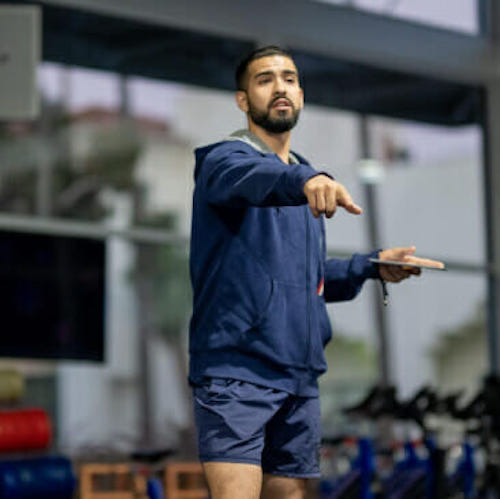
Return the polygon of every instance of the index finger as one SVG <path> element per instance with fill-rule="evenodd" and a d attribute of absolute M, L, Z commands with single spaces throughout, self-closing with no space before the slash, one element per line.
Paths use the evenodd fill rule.
<path fill-rule="evenodd" d="M 342 206 L 345 210 L 352 214 L 362 214 L 362 208 L 355 204 L 352 198 L 345 188 L 339 191 L 339 193 L 337 197 L 337 201 L 338 205 Z"/>

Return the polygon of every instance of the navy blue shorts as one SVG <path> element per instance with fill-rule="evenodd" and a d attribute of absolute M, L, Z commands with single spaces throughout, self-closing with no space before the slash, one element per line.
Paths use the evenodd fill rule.
<path fill-rule="evenodd" d="M 315 397 L 309 398 L 295 396 L 285 392 L 236 380 L 212 379 L 200 385 L 193 387 L 195 421 L 198 432 L 198 447 L 200 461 L 207 462 L 211 461 L 255 464 L 261 466 L 264 473 L 300 478 L 311 478 L 319 476 L 319 453 L 321 434 L 319 399 Z"/>

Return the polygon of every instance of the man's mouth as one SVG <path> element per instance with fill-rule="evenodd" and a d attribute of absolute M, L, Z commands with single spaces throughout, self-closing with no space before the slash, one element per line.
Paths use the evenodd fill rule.
<path fill-rule="evenodd" d="M 284 98 L 279 98 L 272 102 L 271 107 L 271 108 L 275 108 L 279 110 L 287 109 L 292 107 L 291 103 L 288 99 Z"/>

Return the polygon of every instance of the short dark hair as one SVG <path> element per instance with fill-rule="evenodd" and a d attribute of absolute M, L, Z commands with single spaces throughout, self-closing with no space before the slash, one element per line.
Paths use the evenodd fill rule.
<path fill-rule="evenodd" d="M 279 55 L 287 57 L 293 61 L 292 55 L 284 49 L 278 46 L 271 45 L 255 49 L 244 58 L 241 61 L 238 65 L 235 74 L 236 86 L 237 90 L 246 90 L 245 85 L 245 80 L 247 69 L 251 62 L 257 59 L 270 56 Z"/>

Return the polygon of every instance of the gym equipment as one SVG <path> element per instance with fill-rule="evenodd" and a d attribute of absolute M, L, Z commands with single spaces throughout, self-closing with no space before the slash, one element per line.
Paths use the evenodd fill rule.
<path fill-rule="evenodd" d="M 320 483 L 320 498 L 325 499 L 346 499 L 350 498 L 375 499 L 433 499 L 460 498 L 465 499 L 488 498 L 499 499 L 499 495 L 487 496 L 478 495 L 477 482 L 481 472 L 476 465 L 477 436 L 464 430 L 471 416 L 480 417 L 486 407 L 490 407 L 490 415 L 497 409 L 500 417 L 500 382 L 493 392 L 475 398 L 474 403 L 463 409 L 458 408 L 461 391 L 439 398 L 430 387 L 424 387 L 416 393 L 412 399 L 405 401 L 397 401 L 395 387 L 374 387 L 360 403 L 345 409 L 343 413 L 362 419 L 374 421 L 382 417 L 391 418 L 392 426 L 396 425 L 405 432 L 403 440 L 392 445 L 398 449 L 380 447 L 380 442 L 387 441 L 387 435 L 379 441 L 366 435 L 357 440 L 358 449 L 356 458 L 350 460 L 349 470 L 341 475 L 334 473 Z M 338 438 L 324 439 L 324 443 L 338 447 L 344 439 Z M 492 483 L 499 484 L 500 473 L 498 469 Z M 416 442 L 411 436 L 417 429 L 420 435 Z M 495 434 L 498 428 L 492 422 L 490 433 Z M 475 423 L 475 432 L 479 431 Z"/>
<path fill-rule="evenodd" d="M 0 372 L 0 403 L 14 403 L 19 401 L 23 398 L 25 391 L 25 386 L 24 379 L 21 373 L 13 369 L 2 369 Z"/>
<path fill-rule="evenodd" d="M 30 459 L 23 459 L 4 461 L 0 461 L 0 498 L 5 499 L 27 499 L 31 498 L 42 499 L 72 499 L 76 483 L 70 460 L 62 456 L 53 456 Z"/>
<path fill-rule="evenodd" d="M 0 411 L 0 452 L 8 452 L 44 449 L 48 447 L 51 441 L 52 432 L 50 420 L 46 412 L 41 409 L 22 409 L 24 410 L 6 411 Z"/>

